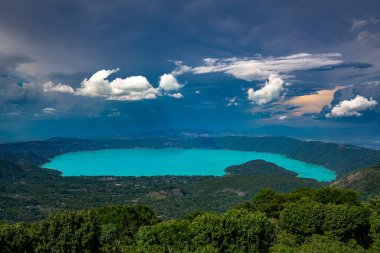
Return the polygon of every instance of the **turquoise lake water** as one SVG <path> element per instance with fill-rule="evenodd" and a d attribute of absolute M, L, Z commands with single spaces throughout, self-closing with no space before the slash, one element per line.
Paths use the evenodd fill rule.
<path fill-rule="evenodd" d="M 109 149 L 103 150 L 66 153 L 53 158 L 49 163 L 42 165 L 43 168 L 55 169 L 62 172 L 64 176 L 81 176 L 79 175 L 92 176 L 108 175 L 117 176 L 147 176 L 170 175 L 184 175 L 188 176 L 199 175 L 208 175 L 221 176 L 225 174 L 224 169 L 229 166 L 241 164 L 251 160 L 260 159 L 274 163 L 288 170 L 296 172 L 298 177 L 315 179 L 319 181 L 330 181 L 334 180 L 336 176 L 334 172 L 322 166 L 312 164 L 288 158 L 282 155 L 269 153 L 229 150 L 191 149 Z"/>

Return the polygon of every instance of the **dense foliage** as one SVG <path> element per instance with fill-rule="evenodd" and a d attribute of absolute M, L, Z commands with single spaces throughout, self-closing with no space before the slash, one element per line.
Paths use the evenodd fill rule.
<path fill-rule="evenodd" d="M 40 222 L 32 224 L 17 223 L 13 224 L 0 224 L 0 252 L 69 252 L 111 252 L 118 251 L 129 244 L 133 244 L 135 235 L 141 226 L 146 225 L 152 225 L 158 222 L 157 218 L 149 208 L 142 206 L 108 206 L 110 207 L 99 208 L 82 211 L 74 212 L 67 211 L 51 215 L 46 219 Z"/>
<path fill-rule="evenodd" d="M 179 252 L 184 250 L 189 252 L 200 251 L 207 248 L 211 248 L 217 252 L 268 252 L 275 235 L 274 230 L 274 226 L 263 214 L 259 213 L 250 212 L 243 210 L 232 210 L 223 214 L 207 213 L 199 215 L 191 221 L 187 220 L 173 220 L 149 227 L 145 227 L 139 230 L 137 237 L 139 247 L 149 252 Z"/>
<path fill-rule="evenodd" d="M 288 193 L 278 193 L 265 188 L 251 200 L 224 213 L 206 212 L 194 213 L 183 218 L 164 221 L 159 221 L 149 208 L 142 206 L 110 206 L 75 212 L 66 211 L 52 215 L 40 222 L 30 224 L 20 223 L 10 224 L 6 223 L 0 224 L 0 252 L 227 252 L 302 252 L 306 253 L 317 252 L 380 252 L 380 198 L 375 198 L 368 204 L 360 202 L 355 192 L 330 188 L 324 188 L 320 190 L 299 190 Z"/>

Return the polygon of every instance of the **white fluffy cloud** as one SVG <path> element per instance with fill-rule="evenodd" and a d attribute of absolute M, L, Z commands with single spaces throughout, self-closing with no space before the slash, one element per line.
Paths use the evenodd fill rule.
<path fill-rule="evenodd" d="M 81 84 L 81 87 L 77 90 L 77 94 L 83 95 L 84 96 L 99 97 L 99 96 L 103 97 L 107 97 L 111 95 L 112 91 L 110 86 L 110 82 L 105 78 L 109 77 L 112 74 L 117 72 L 120 69 L 114 69 L 110 70 L 101 70 L 92 75 L 89 79 L 84 79 Z"/>
<path fill-rule="evenodd" d="M 141 76 L 133 76 L 125 78 L 116 78 L 111 82 L 107 79 L 111 74 L 116 73 L 119 69 L 114 69 L 110 70 L 101 70 L 92 75 L 89 79 L 86 79 L 82 82 L 81 87 L 77 89 L 77 93 L 84 96 L 99 97 L 104 97 L 110 100 L 134 100 L 153 99 L 160 95 L 159 90 L 153 87 L 145 77 Z"/>
<path fill-rule="evenodd" d="M 43 91 L 46 92 L 56 92 L 65 93 L 69 93 L 71 94 L 75 92 L 73 88 L 71 86 L 59 83 L 60 84 L 56 84 L 50 81 L 43 85 Z"/>
<path fill-rule="evenodd" d="M 321 54 L 315 54 L 301 53 L 292 55 L 280 57 L 254 58 L 238 58 L 218 59 L 210 58 L 204 59 L 204 65 L 192 68 L 184 65 L 177 66 L 177 69 L 181 69 L 183 74 L 184 69 L 192 72 L 195 74 L 201 74 L 219 72 L 227 73 L 237 78 L 249 81 L 266 79 L 270 74 L 277 74 L 284 75 L 299 70 L 306 70 L 340 64 L 344 62 L 341 59 L 341 55 L 337 53 Z"/>
<path fill-rule="evenodd" d="M 145 77 L 141 76 L 133 76 L 123 79 L 117 78 L 108 85 L 111 87 L 111 94 L 109 95 L 109 99 L 116 100 L 134 100 L 151 99 L 155 99 L 161 93 L 157 89 L 153 87 Z"/>
<path fill-rule="evenodd" d="M 357 95 L 354 99 L 341 101 L 340 103 L 332 108 L 331 112 L 326 115 L 328 117 L 340 117 L 355 116 L 359 116 L 363 115 L 360 112 L 371 108 L 377 105 L 377 101 L 373 100 L 372 98 L 368 99 L 362 96 Z"/>
<path fill-rule="evenodd" d="M 160 88 L 166 91 L 178 90 L 179 89 L 183 86 L 179 84 L 175 77 L 171 74 L 165 74 L 160 77 L 159 85 L 159 89 Z"/>
<path fill-rule="evenodd" d="M 261 89 L 256 90 L 256 91 L 252 88 L 248 89 L 247 94 L 248 94 L 248 98 L 251 102 L 256 104 L 261 105 L 265 104 L 281 97 L 281 95 L 284 90 L 284 80 L 279 76 L 275 74 L 270 74 L 268 80 Z"/>
<path fill-rule="evenodd" d="M 43 87 L 44 92 L 62 92 L 71 93 L 78 95 L 93 97 L 102 97 L 109 100 L 134 100 L 153 99 L 165 95 L 177 98 L 181 98 L 184 96 L 180 93 L 169 93 L 178 90 L 183 86 L 179 84 L 174 76 L 170 74 L 165 74 L 161 76 L 160 83 L 158 88 L 153 87 L 144 76 L 132 76 L 124 78 L 117 77 L 113 81 L 109 81 L 107 78 L 118 71 L 120 69 L 112 69 L 110 70 L 101 70 L 92 75 L 89 79 L 84 79 L 81 84 L 81 87 L 75 90 L 71 86 L 60 84 L 56 85 L 51 82 L 46 83 Z"/>

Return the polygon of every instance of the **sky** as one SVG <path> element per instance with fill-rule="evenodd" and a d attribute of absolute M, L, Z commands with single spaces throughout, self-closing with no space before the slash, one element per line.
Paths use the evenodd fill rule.
<path fill-rule="evenodd" d="M 55 136 L 83 137 L 87 138 L 124 136 L 139 132 L 179 130 L 240 133 L 254 135 L 290 136 L 299 138 L 338 141 L 371 146 L 380 145 L 380 8 L 380 2 L 376 0 L 322 0 L 318 1 L 300 0 L 281 1 L 235 0 L 195 0 L 191 1 L 157 0 L 122 1 L 86 0 L 38 0 L 32 1 L 0 0 L 0 142 L 47 138 Z"/>

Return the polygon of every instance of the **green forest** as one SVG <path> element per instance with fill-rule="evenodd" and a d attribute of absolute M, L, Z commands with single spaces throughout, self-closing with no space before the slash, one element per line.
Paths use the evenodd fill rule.
<path fill-rule="evenodd" d="M 160 220 L 150 208 L 139 205 L 130 205 L 110 206 L 74 211 L 58 212 L 41 221 L 32 223 L 1 223 L 0 228 L 0 252 L 315 252 L 380 252 L 380 198 L 375 198 L 366 203 L 359 201 L 357 192 L 326 187 L 318 190 L 300 189 L 287 193 L 281 193 L 268 189 L 263 189 L 250 200 L 221 213 L 215 212 L 195 212 L 178 219 Z"/>

